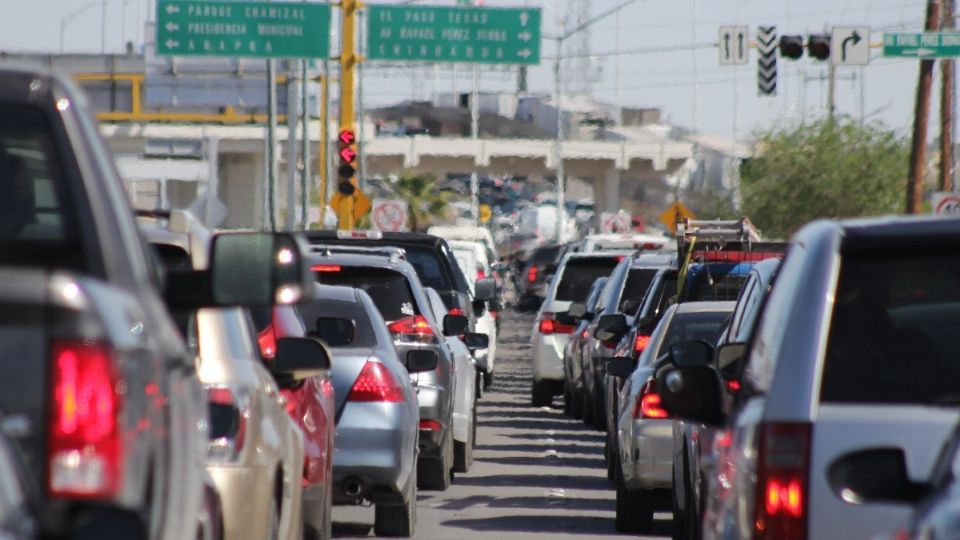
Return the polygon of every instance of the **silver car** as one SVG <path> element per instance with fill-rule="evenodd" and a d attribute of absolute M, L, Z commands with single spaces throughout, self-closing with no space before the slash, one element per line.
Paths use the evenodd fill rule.
<path fill-rule="evenodd" d="M 671 501 L 673 454 L 673 421 L 660 405 L 660 398 L 654 377 L 658 358 L 674 344 L 690 341 L 714 342 L 734 307 L 736 302 L 693 302 L 671 306 L 665 313 L 619 395 L 616 431 L 618 452 L 614 456 L 614 467 L 616 491 L 616 529 L 623 532 L 648 532 L 652 524 L 654 510 L 670 510 Z M 611 362 L 607 370 L 616 371 L 613 363 L 626 364 L 627 369 L 614 375 L 623 376 L 633 361 L 626 357 Z"/>
<path fill-rule="evenodd" d="M 416 521 L 416 469 L 419 415 L 417 395 L 408 373 L 434 369 L 438 358 L 434 352 L 410 351 L 405 358 L 399 358 L 387 325 L 369 296 L 360 289 L 317 284 L 313 302 L 298 307 L 310 335 L 325 340 L 333 356 L 331 373 L 336 401 L 336 430 L 333 469 L 334 503 L 340 505 L 370 502 L 375 505 L 375 531 L 377 535 L 409 537 L 413 535 Z"/>
<path fill-rule="evenodd" d="M 304 457 L 303 433 L 284 409 L 285 404 L 274 378 L 262 363 L 255 337 L 255 332 L 246 310 L 239 308 L 201 309 L 180 324 L 185 327 L 187 340 L 197 355 L 197 375 L 206 389 L 210 411 L 207 468 L 221 501 L 225 539 L 258 538 L 296 540 L 302 538 L 302 493 L 300 480 Z M 206 268 L 211 235 L 202 225 L 184 213 L 164 226 L 141 226 L 141 230 L 171 269 Z"/>

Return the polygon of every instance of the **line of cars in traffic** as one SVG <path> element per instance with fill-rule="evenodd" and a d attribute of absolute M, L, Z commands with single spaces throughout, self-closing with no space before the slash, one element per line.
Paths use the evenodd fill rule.
<path fill-rule="evenodd" d="M 814 222 L 800 230 L 789 243 L 764 243 L 746 221 L 711 223 L 687 222 L 678 232 L 678 250 L 655 273 L 638 305 L 604 309 L 603 297 L 614 298 L 616 270 L 583 287 L 574 300 L 556 292 L 575 256 L 561 261 L 537 320 L 533 342 L 552 340 L 549 348 L 534 347 L 534 365 L 556 365 L 556 352 L 562 349 L 564 411 L 605 432 L 608 474 L 616 489 L 616 528 L 623 532 L 650 533 L 655 511 L 673 512 L 673 539 L 911 539 L 958 538 L 960 443 L 958 346 L 951 333 L 960 322 L 960 277 L 955 259 L 960 223 L 932 218 L 879 218 L 867 220 Z M 631 254 L 617 267 L 623 271 L 651 255 Z M 536 406 L 546 401 L 535 381 L 531 397 Z M 590 391 L 599 391 L 604 399 L 596 401 Z M 598 364 L 601 382 L 592 381 Z"/>
<path fill-rule="evenodd" d="M 498 309 L 493 266 L 475 256 L 469 282 L 446 240 L 431 235 L 317 231 L 309 234 L 213 231 L 185 211 L 131 211 L 115 167 L 82 94 L 68 81 L 41 69 L 1 67 L 0 74 L 0 268 L 0 347 L 3 390 L 0 394 L 0 536 L 12 538 L 179 538 L 330 538 L 333 505 L 374 504 L 376 535 L 412 537 L 416 522 L 417 489 L 446 489 L 454 473 L 469 470 L 476 441 L 476 401 L 493 376 L 495 347 L 478 321 Z M 478 252 L 469 236 L 461 249 Z"/>

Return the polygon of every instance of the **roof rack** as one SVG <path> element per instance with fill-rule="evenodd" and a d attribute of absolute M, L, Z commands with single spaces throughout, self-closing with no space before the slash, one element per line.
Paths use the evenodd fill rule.
<path fill-rule="evenodd" d="M 403 248 L 394 246 L 360 246 L 329 244 L 315 244 L 310 246 L 311 252 L 317 254 L 328 257 L 334 254 L 348 254 L 387 257 L 391 262 L 406 261 L 406 252 Z"/>

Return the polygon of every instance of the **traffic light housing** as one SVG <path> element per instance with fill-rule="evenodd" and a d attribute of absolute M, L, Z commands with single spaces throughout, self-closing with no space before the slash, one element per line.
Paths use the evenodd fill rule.
<path fill-rule="evenodd" d="M 808 38 L 808 53 L 810 57 L 820 61 L 825 61 L 829 59 L 831 54 L 831 35 L 810 35 Z"/>
<path fill-rule="evenodd" d="M 802 57 L 804 49 L 803 44 L 803 36 L 797 35 L 782 35 L 780 39 L 779 47 L 781 56 L 789 59 L 796 60 Z"/>

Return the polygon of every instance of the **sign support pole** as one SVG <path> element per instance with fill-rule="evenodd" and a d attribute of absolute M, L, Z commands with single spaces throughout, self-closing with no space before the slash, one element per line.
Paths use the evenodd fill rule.
<path fill-rule="evenodd" d="M 477 65 L 473 65 L 473 85 L 470 108 L 471 116 L 471 136 L 474 142 L 479 144 L 479 69 Z M 471 208 L 475 221 L 475 225 L 479 226 L 479 181 L 477 168 L 478 166 L 475 162 L 473 169 L 470 182 L 471 198 Z"/>
<path fill-rule="evenodd" d="M 298 91 L 298 86 L 295 75 L 295 65 L 294 61 L 287 61 L 288 75 L 287 82 L 287 145 L 287 187 L 286 200 L 287 212 L 285 218 L 285 230 L 294 231 L 296 224 L 296 194 L 298 146 L 296 136 L 298 117 L 299 100 L 297 95 Z"/>
<path fill-rule="evenodd" d="M 328 196 L 328 184 L 330 176 L 329 155 L 329 83 L 330 79 L 329 72 L 329 60 L 323 59 L 323 71 L 321 86 L 320 109 L 320 124 L 318 166 L 320 177 L 319 197 L 320 205 L 320 228 L 326 228 L 325 224 Z"/>
<path fill-rule="evenodd" d="M 267 160 L 267 175 L 268 221 L 271 232 L 276 232 L 277 226 L 275 204 L 275 191 L 278 172 L 278 165 L 276 153 L 277 107 L 276 76 L 276 63 L 274 59 L 267 59 L 268 105 L 267 150 L 266 154 Z"/>
<path fill-rule="evenodd" d="M 301 74 L 301 123 L 302 127 L 301 144 L 302 171 L 301 176 L 301 209 L 300 230 L 306 230 L 308 226 L 308 209 L 310 205 L 311 165 L 309 121 L 308 63 L 305 59 L 300 62 Z"/>
<path fill-rule="evenodd" d="M 564 190 L 564 168 L 562 146 L 564 138 L 562 111 L 561 80 L 561 59 L 563 39 L 557 37 L 554 65 L 554 75 L 556 122 L 556 135 L 554 152 L 555 154 L 557 214 L 556 233 L 556 239 L 558 243 L 562 242 L 562 229 L 564 222 L 565 209 Z"/>

